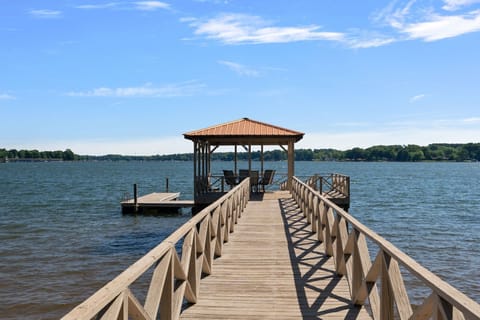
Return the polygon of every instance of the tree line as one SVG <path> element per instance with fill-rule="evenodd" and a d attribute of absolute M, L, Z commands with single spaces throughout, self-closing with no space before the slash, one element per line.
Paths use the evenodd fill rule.
<path fill-rule="evenodd" d="M 4 149 L 0 149 L 0 161 L 4 161 L 8 160 L 12 161 L 19 160 L 43 160 L 47 161 L 52 160 L 61 160 L 66 161 L 79 160 L 80 156 L 76 155 L 72 150 L 68 149 L 64 151 L 56 150 L 58 151 L 40 151 L 35 149 L 33 150 L 20 150 L 12 149 L 8 150 Z"/>
<path fill-rule="evenodd" d="M 437 143 L 426 146 L 410 145 L 373 146 L 365 149 L 359 148 L 355 148 L 337 153 L 337 150 L 330 150 L 330 153 L 317 153 L 320 157 L 314 160 L 326 160 L 331 156 L 338 160 L 391 161 L 409 162 L 422 161 L 480 161 L 480 143 L 454 144 Z"/>
<path fill-rule="evenodd" d="M 454 144 L 437 143 L 426 146 L 410 145 L 378 145 L 363 149 L 358 147 L 343 151 L 334 149 L 301 149 L 295 150 L 295 161 L 397 161 L 404 162 L 427 161 L 480 161 L 480 143 Z M 129 156 L 112 154 L 100 156 L 77 155 L 69 149 L 62 151 L 12 150 L 0 149 L 0 159 L 20 159 L 69 160 L 118 161 L 120 160 L 161 161 L 193 161 L 193 153 L 145 156 Z M 285 151 L 280 150 L 264 151 L 263 160 L 268 161 L 280 161 L 288 159 Z M 234 161 L 234 152 L 216 152 L 211 155 L 212 161 Z M 251 154 L 251 159 L 258 162 L 261 158 L 261 151 L 256 151 Z M 248 153 L 242 152 L 237 154 L 237 160 L 248 161 Z"/>

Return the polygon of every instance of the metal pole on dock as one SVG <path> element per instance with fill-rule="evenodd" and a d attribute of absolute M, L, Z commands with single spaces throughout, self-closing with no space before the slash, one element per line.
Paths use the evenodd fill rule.
<path fill-rule="evenodd" d="M 137 198 L 138 194 L 137 193 L 137 185 L 136 182 L 133 186 L 134 202 L 134 212 L 137 213 L 138 209 L 138 205 Z"/>

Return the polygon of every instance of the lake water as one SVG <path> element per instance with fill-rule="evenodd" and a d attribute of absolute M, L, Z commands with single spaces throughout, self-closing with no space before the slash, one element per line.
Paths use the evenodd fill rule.
<path fill-rule="evenodd" d="M 182 191 L 182 199 L 192 199 L 192 162 L 54 162 L 48 163 L 0 163 L 0 313 L 2 319 L 55 319 L 63 315 L 125 269 L 191 217 L 188 212 L 170 216 L 125 216 L 121 214 L 119 203 L 125 192 L 131 192 L 133 183 L 138 183 L 140 195 L 165 189 L 165 178 L 169 178 L 170 191 Z M 338 172 L 351 176 L 351 213 L 363 223 L 390 241 L 423 265 L 475 300 L 480 303 L 480 163 L 365 163 L 343 162 L 296 162 L 296 175 L 306 176 L 316 173 Z M 272 162 L 264 165 L 280 172 L 287 172 L 287 162 Z M 227 162 L 213 162 L 213 171 L 220 173 L 222 169 L 232 169 L 234 164 Z M 247 167 L 246 163 L 240 163 L 239 168 Z"/>

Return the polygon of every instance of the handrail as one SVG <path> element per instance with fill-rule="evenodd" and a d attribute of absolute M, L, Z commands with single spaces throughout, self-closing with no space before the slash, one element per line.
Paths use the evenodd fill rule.
<path fill-rule="evenodd" d="M 322 175 L 316 174 L 311 176 L 304 180 L 306 184 L 313 188 L 315 191 L 319 191 L 321 194 L 326 193 L 339 194 L 345 197 L 350 197 L 350 177 L 342 174 L 336 173 L 332 173 L 330 174 Z"/>
<path fill-rule="evenodd" d="M 249 179 L 245 180 L 215 202 L 200 212 L 179 228 L 166 239 L 110 282 L 64 316 L 62 320 L 99 318 L 104 319 L 118 319 L 121 314 L 124 319 L 156 319 L 159 313 L 162 319 L 178 319 L 184 299 L 191 303 L 196 303 L 199 293 L 200 281 L 202 274 L 211 274 L 214 256 L 221 256 L 224 242 L 228 242 L 229 234 L 234 231 L 234 227 L 241 215 L 249 199 L 250 192 Z M 143 306 L 129 288 L 132 284 L 152 268 L 153 273 Z M 182 243 L 181 258 L 176 249 L 176 245 Z"/>
<path fill-rule="evenodd" d="M 480 305 L 456 289 L 422 266 L 389 242 L 365 226 L 352 216 L 295 176 L 292 183 L 292 195 L 306 217 L 319 241 L 324 242 L 326 255 L 333 257 L 337 275 L 345 276 L 349 283 L 351 299 L 354 304 L 363 305 L 368 300 L 372 315 L 374 319 L 393 319 L 397 317 L 401 319 L 480 319 Z M 412 309 L 400 269 L 400 265 L 432 290 L 431 294 L 426 298 L 420 306 Z M 367 238 L 378 246 L 379 250 L 374 260 L 371 260 L 367 244 Z"/>

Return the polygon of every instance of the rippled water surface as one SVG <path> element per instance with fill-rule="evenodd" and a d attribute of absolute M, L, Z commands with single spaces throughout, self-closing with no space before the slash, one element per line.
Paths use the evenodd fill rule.
<path fill-rule="evenodd" d="M 55 319 L 66 313 L 152 248 L 190 217 L 187 211 L 178 215 L 162 216 L 122 216 L 119 203 L 125 192 L 131 192 L 133 183 L 138 183 L 141 194 L 165 190 L 165 177 L 169 177 L 170 191 L 181 191 L 183 199 L 192 199 L 192 164 L 188 162 L 67 162 L 63 163 L 0 163 L 0 314 L 2 319 Z M 297 162 L 296 175 L 337 172 L 351 176 L 352 202 L 350 212 L 362 222 L 386 238 L 423 265 L 480 303 L 480 183 L 480 163 L 354 163 L 332 162 Z M 273 168 L 286 173 L 286 162 L 265 163 L 265 168 Z M 234 164 L 216 161 L 213 165 L 214 172 L 232 168 Z"/>

